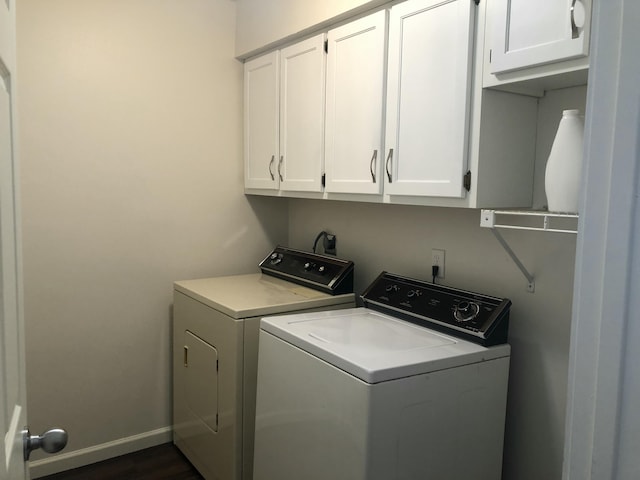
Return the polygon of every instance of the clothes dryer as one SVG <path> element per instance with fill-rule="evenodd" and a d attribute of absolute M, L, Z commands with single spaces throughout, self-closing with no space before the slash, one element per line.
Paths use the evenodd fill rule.
<path fill-rule="evenodd" d="M 278 246 L 260 264 L 261 273 L 179 281 L 174 283 L 173 348 L 173 439 L 175 444 L 207 480 L 252 480 L 255 401 L 259 321 L 261 316 L 291 312 L 310 312 L 329 308 L 336 309 L 354 307 L 353 282 L 353 263 L 333 257 L 314 254 Z"/>

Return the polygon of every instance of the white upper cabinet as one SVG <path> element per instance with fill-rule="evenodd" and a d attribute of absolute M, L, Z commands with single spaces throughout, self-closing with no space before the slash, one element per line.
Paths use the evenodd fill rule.
<path fill-rule="evenodd" d="M 464 197 L 463 179 L 467 165 L 468 141 L 472 71 L 471 66 L 475 11 L 475 4 L 470 0 L 409 0 L 392 7 L 390 13 L 386 116 L 384 192 L 390 195 L 447 197 Z"/>
<path fill-rule="evenodd" d="M 245 63 L 244 72 L 244 162 L 245 188 L 279 189 L 279 178 L 277 174 L 277 169 L 279 154 L 279 52 L 275 51 Z"/>
<path fill-rule="evenodd" d="M 591 0 L 492 0 L 489 7 L 493 29 L 492 35 L 490 72 L 495 74 L 588 56 L 589 38 L 589 29 L 591 13 Z"/>
<path fill-rule="evenodd" d="M 324 33 L 309 39 L 247 61 L 244 67 L 244 161 L 245 188 L 259 190 L 321 192 L 324 146 L 324 112 L 325 70 Z"/>
<path fill-rule="evenodd" d="M 420 205 L 480 208 L 524 208 L 531 207 L 535 161 L 538 99 L 528 91 L 483 88 L 486 76 L 491 76 L 488 67 L 487 32 L 492 32 L 488 9 L 504 0 L 486 0 L 477 4 L 472 0 L 407 0 L 327 29 L 327 52 L 324 46 L 324 33 L 245 63 L 245 185 L 247 193 L 279 196 Z"/>
<path fill-rule="evenodd" d="M 277 167 L 281 190 L 321 192 L 323 188 L 322 183 L 324 148 L 324 115 L 326 59 L 324 49 L 324 33 L 280 50 L 280 154 Z"/>
<path fill-rule="evenodd" d="M 387 11 L 383 10 L 329 31 L 328 35 L 325 149 L 326 191 L 344 193 L 381 194 L 383 185 L 382 170 L 384 157 L 383 146 L 383 113 Z"/>

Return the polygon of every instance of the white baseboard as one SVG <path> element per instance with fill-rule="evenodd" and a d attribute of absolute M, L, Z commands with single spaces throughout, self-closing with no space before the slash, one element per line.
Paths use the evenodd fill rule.
<path fill-rule="evenodd" d="M 170 442 L 172 441 L 172 427 L 167 426 L 155 430 L 90 447 L 64 453 L 54 456 L 29 462 L 31 478 L 34 479 L 87 465 L 147 448 Z"/>

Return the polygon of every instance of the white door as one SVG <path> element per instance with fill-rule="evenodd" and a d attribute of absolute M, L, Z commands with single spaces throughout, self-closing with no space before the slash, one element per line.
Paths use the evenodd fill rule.
<path fill-rule="evenodd" d="M 383 10 L 332 30 L 328 32 L 325 152 L 326 192 L 381 194 L 383 182 L 381 175 L 384 157 L 383 146 L 383 110 L 387 11 Z"/>
<path fill-rule="evenodd" d="M 279 52 L 275 51 L 254 59 L 247 61 L 244 66 L 244 160 L 245 188 L 278 189 L 279 185 L 279 176 L 277 170 L 279 159 L 279 115 L 278 111 L 279 95 Z"/>
<path fill-rule="evenodd" d="M 30 451 L 40 448 L 49 453 L 54 453 L 64 448 L 67 442 L 67 432 L 61 429 L 52 429 L 42 435 L 31 436 L 27 427 L 26 387 L 25 362 L 20 224 L 17 130 L 16 71 L 16 29 L 15 2 L 10 0 L 0 2 L 0 430 L 3 442 L 0 457 L 0 480 L 13 480 L 30 479 L 26 461 Z"/>
<path fill-rule="evenodd" d="M 409 0 L 392 7 L 389 22 L 389 44 L 387 85 L 385 181 L 384 192 L 391 195 L 407 195 L 445 197 L 464 197 L 463 177 L 467 164 L 472 47 L 476 5 L 471 0 Z"/>
<path fill-rule="evenodd" d="M 0 356 L 0 426 L 4 445 L 0 456 L 0 479 L 16 480 L 29 478 L 23 455 L 23 428 L 26 424 L 26 408 L 23 313 L 22 303 L 20 249 L 18 221 L 17 163 L 15 109 L 16 105 L 15 88 L 16 61 L 15 56 L 15 0 L 0 1 Z"/>
<path fill-rule="evenodd" d="M 280 98 L 280 155 L 278 171 L 281 176 L 280 190 L 322 192 L 322 175 L 324 151 L 324 118 L 325 72 L 326 61 L 324 49 L 324 33 L 280 50 L 281 81 Z"/>
<path fill-rule="evenodd" d="M 512 70 L 581 57 L 588 55 L 591 0 L 498 0 L 491 3 L 489 12 L 492 17 L 493 31 L 491 54 L 491 72 L 495 74 Z"/>

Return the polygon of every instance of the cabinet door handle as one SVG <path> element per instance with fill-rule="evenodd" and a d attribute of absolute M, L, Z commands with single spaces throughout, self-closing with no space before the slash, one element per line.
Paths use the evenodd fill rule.
<path fill-rule="evenodd" d="M 283 161 L 283 156 L 280 156 L 279 162 L 278 165 L 278 174 L 280 182 L 284 181 L 281 173 L 281 168 Z"/>
<path fill-rule="evenodd" d="M 188 367 L 188 346 L 184 346 L 183 355 L 183 361 L 184 367 Z"/>
<path fill-rule="evenodd" d="M 376 183 L 376 178 L 375 169 L 377 157 L 378 152 L 376 148 L 373 152 L 373 155 L 371 159 L 370 166 L 370 171 L 373 183 Z"/>
<path fill-rule="evenodd" d="M 275 155 L 272 155 L 268 166 L 270 177 L 271 175 L 271 180 L 274 181 L 275 179 L 274 174 L 272 170 L 272 167 L 275 159 Z"/>
<path fill-rule="evenodd" d="M 392 183 L 392 175 L 390 170 L 391 162 L 392 164 L 393 153 L 393 149 L 390 149 L 385 164 L 385 168 L 388 178 L 389 183 Z"/>
<path fill-rule="evenodd" d="M 577 0 L 572 0 L 570 11 L 570 18 L 572 35 L 572 39 L 575 39 L 579 38 L 579 34 L 578 27 L 575 20 L 575 7 Z"/>

